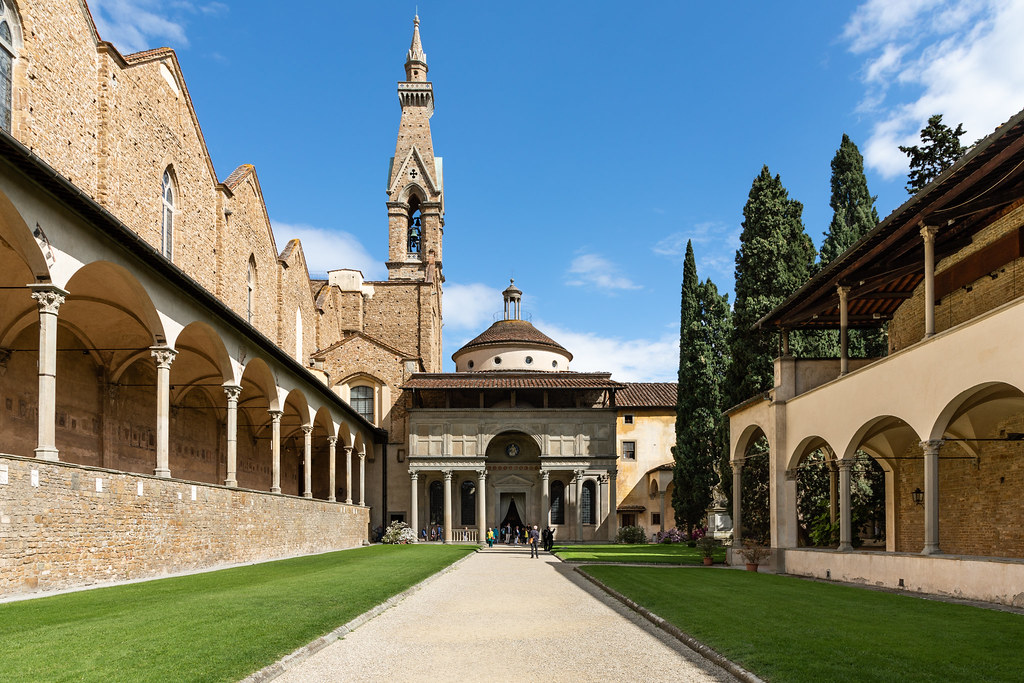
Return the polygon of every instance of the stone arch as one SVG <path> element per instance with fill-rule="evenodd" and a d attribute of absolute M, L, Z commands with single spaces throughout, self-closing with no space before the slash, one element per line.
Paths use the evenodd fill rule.
<path fill-rule="evenodd" d="M 169 343 L 179 352 L 171 368 L 172 384 L 187 383 L 190 377 L 192 381 L 213 382 L 224 384 L 234 384 L 236 379 L 230 356 L 220 335 L 207 323 L 200 321 L 194 321 L 186 326 Z M 190 362 L 189 356 L 194 356 L 195 360 Z M 181 367 L 190 364 L 195 368 Z"/>
<path fill-rule="evenodd" d="M 108 261 L 93 261 L 75 270 L 64 287 L 69 291 L 66 303 L 61 307 L 60 316 L 67 319 L 74 320 L 67 309 L 77 302 L 85 304 L 94 312 L 84 315 L 82 321 L 110 328 L 112 323 L 109 318 L 95 314 L 95 306 L 102 305 L 129 319 L 147 332 L 149 337 L 145 346 L 167 344 L 167 336 L 163 323 L 149 294 L 133 273 L 122 266 Z M 80 327 L 88 331 L 90 325 L 80 323 Z M 121 331 L 113 331 L 119 335 Z"/>
<path fill-rule="evenodd" d="M 753 444 L 763 437 L 767 440 L 767 431 L 759 424 L 755 423 L 751 423 L 744 428 L 736 442 L 735 448 L 732 456 L 733 460 L 742 460 L 745 455 Z"/>
<path fill-rule="evenodd" d="M 0 262 L 3 266 L 0 270 L 0 285 L 20 287 L 33 282 L 49 282 L 51 277 L 47 256 L 52 257 L 48 241 L 42 229 L 37 226 L 38 237 L 33 234 L 33 229 L 26 224 L 23 217 L 5 193 L 0 192 Z"/>
<path fill-rule="evenodd" d="M 996 425 L 1014 415 L 1024 412 L 1024 393 L 1014 385 L 1003 382 L 985 382 L 966 389 L 947 402 L 937 417 L 929 434 L 929 439 L 941 439 L 946 437 L 974 439 L 991 431 Z"/>
<path fill-rule="evenodd" d="M 410 182 L 403 187 L 398 196 L 397 201 L 407 203 L 414 197 L 418 198 L 419 202 L 422 203 L 428 201 L 428 196 L 426 190 L 417 183 Z"/>
<path fill-rule="evenodd" d="M 499 425 L 489 437 L 485 439 L 483 446 L 484 454 L 488 451 L 492 442 L 499 437 L 508 435 L 513 433 L 522 435 L 532 439 L 540 452 L 543 452 L 543 438 L 539 433 L 523 428 L 526 426 L 519 424 L 507 424 Z"/>

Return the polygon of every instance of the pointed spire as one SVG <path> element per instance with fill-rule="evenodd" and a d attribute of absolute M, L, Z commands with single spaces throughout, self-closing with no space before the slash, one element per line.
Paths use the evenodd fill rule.
<path fill-rule="evenodd" d="M 419 31 L 419 18 L 417 13 L 414 19 L 414 30 L 410 48 L 407 54 L 407 60 L 405 66 L 407 81 L 412 81 L 425 82 L 428 69 L 426 61 L 426 56 L 422 47 Z"/>

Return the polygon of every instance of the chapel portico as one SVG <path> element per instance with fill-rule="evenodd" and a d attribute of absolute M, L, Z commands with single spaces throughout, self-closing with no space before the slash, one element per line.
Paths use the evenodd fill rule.
<path fill-rule="evenodd" d="M 410 524 L 416 529 L 441 524 L 445 543 L 455 540 L 483 542 L 487 529 L 516 518 L 526 525 L 551 526 L 560 540 L 584 541 L 613 540 L 617 532 L 616 499 L 615 391 L 622 386 L 605 373 L 569 372 L 570 353 L 519 316 L 521 291 L 512 284 L 504 292 L 505 316 L 453 355 L 458 372 L 413 374 L 402 388 L 411 394 L 409 421 Z"/>

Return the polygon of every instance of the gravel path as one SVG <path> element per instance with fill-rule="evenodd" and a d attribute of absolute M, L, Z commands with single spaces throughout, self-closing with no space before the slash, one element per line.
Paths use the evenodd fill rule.
<path fill-rule="evenodd" d="M 501 681 L 558 680 L 578 681 L 732 681 L 732 677 L 606 596 L 552 556 L 530 559 L 528 549 L 499 547 L 476 554 L 387 611 L 285 672 L 276 682 L 307 683 L 314 681 Z"/>

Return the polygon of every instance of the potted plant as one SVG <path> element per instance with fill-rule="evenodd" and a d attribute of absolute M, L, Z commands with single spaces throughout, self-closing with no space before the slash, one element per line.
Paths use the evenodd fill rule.
<path fill-rule="evenodd" d="M 713 564 L 713 554 L 715 549 L 719 547 L 719 543 L 717 539 L 707 535 L 700 538 L 696 543 L 702 555 L 704 565 L 709 566 Z"/>
<path fill-rule="evenodd" d="M 770 547 L 763 546 L 749 539 L 743 541 L 743 547 L 739 552 L 745 561 L 747 570 L 756 572 L 760 563 L 770 557 L 771 551 Z"/>

